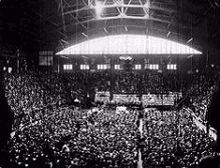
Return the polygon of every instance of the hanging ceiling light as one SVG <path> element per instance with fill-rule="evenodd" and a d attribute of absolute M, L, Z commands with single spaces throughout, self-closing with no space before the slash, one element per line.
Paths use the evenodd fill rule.
<path fill-rule="evenodd" d="M 102 12 L 103 14 L 104 3 L 101 1 L 97 0 L 95 4 L 95 10 L 97 19 L 101 18 Z"/>

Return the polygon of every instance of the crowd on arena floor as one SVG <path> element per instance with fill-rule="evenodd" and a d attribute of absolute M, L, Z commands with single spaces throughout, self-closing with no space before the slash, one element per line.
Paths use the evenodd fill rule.
<path fill-rule="evenodd" d="M 137 151 L 136 147 L 137 137 L 136 112 L 132 111 L 128 113 L 121 113 L 117 114 L 114 110 L 105 110 L 96 114 L 74 109 L 70 109 L 69 107 L 63 108 L 59 105 L 60 98 L 55 96 L 57 94 L 62 94 L 60 90 L 66 88 L 61 85 L 59 77 L 55 76 L 50 77 L 54 80 L 44 82 L 35 76 L 38 74 L 29 73 L 17 75 L 7 74 L 5 82 L 6 86 L 6 94 L 9 103 L 15 115 L 15 122 L 13 126 L 13 133 L 11 143 L 10 155 L 13 164 L 22 167 L 36 167 L 43 164 L 45 168 L 53 165 L 53 167 L 93 167 L 101 167 L 105 166 L 110 167 L 133 167 L 136 163 Z M 46 86 L 51 82 L 50 89 Z"/>
<path fill-rule="evenodd" d="M 14 136 L 12 139 L 11 158 L 16 165 L 20 165 L 23 167 L 37 167 L 37 165 L 42 165 L 46 166 L 53 165 L 53 167 L 70 167 L 68 166 L 77 167 L 132 167 L 136 164 L 137 150 L 136 144 L 137 140 L 136 112 L 133 111 L 117 113 L 113 110 L 103 110 L 98 112 L 92 113 L 85 111 L 75 109 L 75 110 L 65 107 L 66 108 L 52 109 L 45 109 L 45 111 L 38 114 L 30 121 L 29 125 L 26 125 L 16 131 Z"/>
<path fill-rule="evenodd" d="M 91 111 L 72 108 L 66 104 L 69 98 L 73 99 L 77 98 L 83 100 L 84 95 L 91 91 L 92 92 L 96 90 L 110 88 L 110 75 L 106 81 L 106 77 L 103 73 L 87 74 L 81 72 L 77 74 L 57 74 L 29 72 L 18 74 L 5 74 L 5 85 L 6 95 L 9 104 L 15 115 L 15 119 L 10 146 L 10 157 L 13 164 L 22 167 L 38 167 L 40 163 L 44 167 L 136 167 L 137 161 L 137 148 L 141 147 L 143 155 L 144 166 L 155 167 L 167 166 L 174 167 L 197 167 L 200 159 L 206 156 L 216 154 L 211 145 L 212 141 L 205 134 L 195 127 L 189 115 L 182 110 L 178 111 L 165 111 L 162 113 L 155 109 L 149 112 L 145 112 L 144 123 L 145 121 L 144 137 L 143 141 L 139 139 L 137 121 L 138 111 L 132 110 L 118 113 L 115 109 L 108 109 L 101 108 L 98 112 L 91 113 Z M 214 88 L 216 79 L 207 78 L 202 73 L 196 83 L 193 83 L 189 96 L 194 100 L 191 107 L 195 113 L 204 116 L 203 108 L 199 114 L 196 107 L 207 106 Z M 138 74 L 133 76 L 125 73 L 125 77 L 121 79 L 116 75 L 115 85 L 120 85 L 118 92 L 125 92 L 130 89 L 132 91 L 137 90 L 140 86 L 132 84 L 132 82 L 137 83 Z M 160 75 L 149 74 L 146 80 L 149 80 L 145 87 L 152 91 L 159 88 L 158 83 L 163 78 L 159 78 Z M 174 80 L 172 85 L 177 89 L 176 81 Z M 142 79 L 138 82 L 147 82 Z M 171 85 L 168 84 L 167 91 Z M 154 83 L 155 87 L 150 85 Z M 131 89 L 131 85 L 135 89 Z M 100 78 L 97 82 L 97 77 Z"/>
<path fill-rule="evenodd" d="M 214 149 L 212 144 L 214 140 L 209 137 L 203 132 L 197 128 L 195 124 L 193 123 L 192 118 L 189 113 L 183 110 L 177 111 L 160 111 L 153 109 L 145 112 L 144 123 L 145 123 L 144 130 L 144 135 L 145 139 L 142 144 L 143 156 L 144 167 L 180 167 L 188 167 L 186 168 L 198 167 L 199 164 L 202 158 L 209 156 L 216 156 L 217 154 Z"/>

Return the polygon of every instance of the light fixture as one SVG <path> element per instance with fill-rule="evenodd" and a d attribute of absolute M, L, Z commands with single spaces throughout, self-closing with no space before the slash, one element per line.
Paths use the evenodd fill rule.
<path fill-rule="evenodd" d="M 130 56 L 120 56 L 119 59 L 122 60 L 132 60 L 132 57 Z"/>
<path fill-rule="evenodd" d="M 69 42 L 63 39 L 61 39 L 62 42 L 66 44 L 69 44 Z"/>
<path fill-rule="evenodd" d="M 105 27 L 104 30 L 107 34 L 108 32 L 108 31 Z"/>
<path fill-rule="evenodd" d="M 88 35 L 83 32 L 81 34 L 87 38 L 88 38 Z"/>
<path fill-rule="evenodd" d="M 147 0 L 145 4 L 145 8 L 148 9 L 150 8 L 150 0 Z"/>
<path fill-rule="evenodd" d="M 95 4 L 96 17 L 99 19 L 99 17 L 100 19 L 103 11 L 103 7 L 104 5 L 102 1 L 97 0 Z"/>
<path fill-rule="evenodd" d="M 192 38 L 190 38 L 186 43 L 188 44 L 189 43 L 194 39 Z"/>
<path fill-rule="evenodd" d="M 167 34 L 167 37 L 169 37 L 171 33 L 170 30 Z"/>
<path fill-rule="evenodd" d="M 126 25 L 125 27 L 125 31 L 128 31 L 128 29 Z"/>

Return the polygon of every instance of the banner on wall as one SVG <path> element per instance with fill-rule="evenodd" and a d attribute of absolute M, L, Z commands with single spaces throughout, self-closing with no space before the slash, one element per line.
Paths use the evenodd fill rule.
<path fill-rule="evenodd" d="M 159 106 L 163 105 L 166 106 L 170 106 L 174 105 L 175 101 L 176 100 L 181 97 L 182 97 L 182 95 L 181 93 L 173 92 L 169 92 L 171 93 L 160 95 L 162 94 L 146 94 L 142 95 L 141 100 L 144 106 Z M 115 103 L 126 103 L 124 104 L 131 103 L 138 103 L 140 102 L 138 94 L 113 94 L 113 100 L 111 100 Z M 97 92 L 95 96 L 95 101 L 97 102 L 101 102 L 106 103 L 110 102 L 110 92 L 108 91 L 104 92 Z"/>
<path fill-rule="evenodd" d="M 139 102 L 139 98 L 137 94 L 113 94 L 113 101 L 116 103 L 134 103 Z"/>
<path fill-rule="evenodd" d="M 110 100 L 110 92 L 108 91 L 104 91 L 106 92 L 97 92 L 95 95 L 95 102 L 103 102 L 103 103 L 111 101 Z"/>
<path fill-rule="evenodd" d="M 178 98 L 182 97 L 182 94 L 181 93 L 171 92 L 170 93 L 161 95 L 162 94 L 148 94 L 142 95 L 142 101 L 144 106 L 149 105 L 161 105 L 170 106 L 174 105 L 175 101 Z"/>

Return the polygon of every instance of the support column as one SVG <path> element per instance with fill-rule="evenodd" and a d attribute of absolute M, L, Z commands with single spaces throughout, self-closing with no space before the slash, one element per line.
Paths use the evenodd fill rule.
<path fill-rule="evenodd" d="M 112 57 L 110 57 L 110 101 L 114 100 L 113 99 L 113 93 L 114 83 L 113 74 L 114 66 L 114 62 Z"/>

